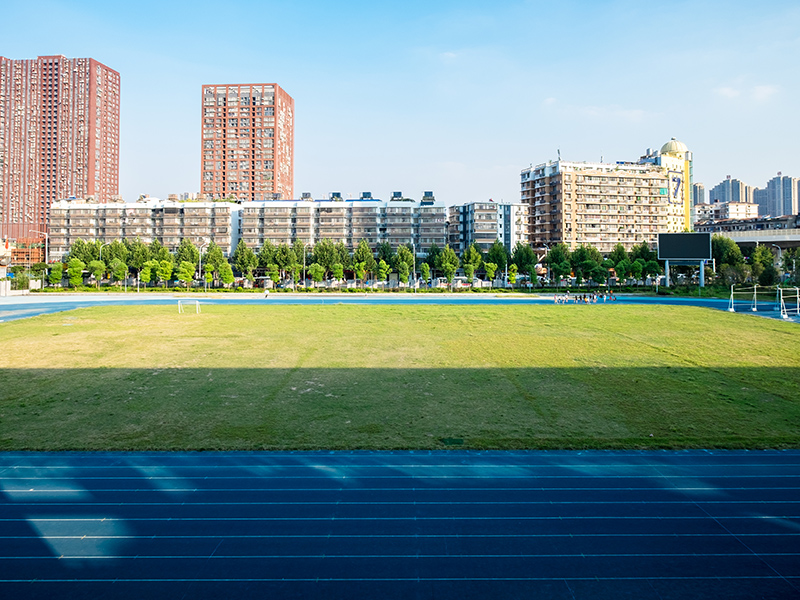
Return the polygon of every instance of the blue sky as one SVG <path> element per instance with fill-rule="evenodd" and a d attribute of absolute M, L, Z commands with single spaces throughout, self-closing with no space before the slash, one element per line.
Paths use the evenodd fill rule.
<path fill-rule="evenodd" d="M 121 192 L 128 201 L 143 193 L 165 198 L 168 193 L 199 190 L 200 90 L 204 83 L 279 83 L 295 100 L 295 190 L 323 197 L 332 190 L 355 195 L 367 190 L 384 199 L 396 190 L 417 198 L 427 189 L 448 204 L 489 199 L 519 201 L 519 170 L 561 155 L 565 160 L 635 160 L 649 147 L 657 148 L 674 136 L 687 144 L 695 156 L 695 179 L 711 187 L 729 174 L 759 187 L 778 172 L 800 177 L 800 119 L 796 113 L 800 94 L 800 2 L 776 0 L 761 6 L 754 2 L 532 1 L 469 1 L 342 2 L 304 1 L 152 2 L 147 0 L 129 3 L 80 1 L 14 2 L 4 8 L 0 31 L 0 55 L 18 59 L 50 54 L 94 58 L 120 72 L 122 84 L 121 151 Z"/>

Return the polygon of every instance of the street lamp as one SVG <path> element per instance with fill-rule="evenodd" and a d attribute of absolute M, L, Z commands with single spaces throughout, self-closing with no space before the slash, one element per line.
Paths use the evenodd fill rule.
<path fill-rule="evenodd" d="M 416 254 L 415 243 L 416 242 L 412 241 L 412 251 L 413 269 L 413 273 L 412 273 L 414 281 L 414 293 L 418 292 L 417 291 L 416 265 Z"/>
<path fill-rule="evenodd" d="M 202 268 L 202 250 L 207 247 L 208 247 L 209 243 L 208 241 L 204 241 L 198 246 L 199 254 L 199 271 L 200 275 L 203 285 L 204 293 L 206 290 L 206 280 L 203 273 Z"/>
<path fill-rule="evenodd" d="M 781 267 L 782 252 L 782 248 L 776 244 L 772 244 L 770 245 L 778 249 L 778 255 L 777 257 L 778 267 L 779 271 Z"/>

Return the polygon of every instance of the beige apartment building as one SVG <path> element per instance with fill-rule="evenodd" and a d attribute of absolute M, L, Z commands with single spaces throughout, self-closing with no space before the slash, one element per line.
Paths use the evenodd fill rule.
<path fill-rule="evenodd" d="M 533 210 L 530 242 L 535 247 L 564 243 L 573 248 L 583 244 L 594 246 L 602 253 L 610 252 L 618 242 L 628 249 L 643 240 L 654 247 L 658 233 L 683 231 L 690 226 L 691 179 L 692 157 L 685 145 L 673 139 L 656 152 L 649 152 L 636 163 L 602 163 L 551 161 L 521 171 L 521 199 Z"/>

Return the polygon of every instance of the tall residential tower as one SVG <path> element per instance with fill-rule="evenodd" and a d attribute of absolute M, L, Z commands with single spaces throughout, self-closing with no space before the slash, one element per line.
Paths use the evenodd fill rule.
<path fill-rule="evenodd" d="M 223 85 L 203 85 L 202 90 L 202 135 L 201 192 L 211 199 L 233 198 L 242 201 L 293 200 L 294 140 L 294 100 L 276 84 L 227 84 Z"/>
<path fill-rule="evenodd" d="M 117 72 L 90 58 L 67 58 L 63 56 L 41 56 L 35 59 L 14 60 L 0 57 L 0 238 L 40 238 L 47 225 L 49 207 L 54 200 L 70 197 L 93 197 L 98 202 L 106 202 L 119 193 L 119 145 L 120 77 Z"/>

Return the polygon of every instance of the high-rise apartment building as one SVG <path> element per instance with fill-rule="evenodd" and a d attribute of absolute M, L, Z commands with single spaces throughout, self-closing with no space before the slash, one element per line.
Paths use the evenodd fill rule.
<path fill-rule="evenodd" d="M 697 183 L 692 185 L 692 204 L 694 205 L 701 204 L 705 204 L 706 192 L 704 184 L 700 183 Z"/>
<path fill-rule="evenodd" d="M 658 151 L 648 152 L 638 162 L 598 163 L 552 161 L 521 171 L 522 201 L 532 207 L 531 245 L 564 243 L 573 248 L 582 244 L 592 245 L 602 252 L 610 252 L 618 242 L 628 249 L 642 241 L 654 246 L 658 233 L 679 232 L 691 226 L 692 154 L 682 142 L 672 139 Z"/>
<path fill-rule="evenodd" d="M 203 85 L 202 90 L 202 133 L 201 192 L 213 199 L 233 198 L 242 201 L 289 200 L 294 198 L 293 180 L 294 164 L 294 100 L 276 84 L 229 84 L 225 85 Z"/>
<path fill-rule="evenodd" d="M 92 196 L 97 202 L 106 202 L 119 193 L 119 145 L 120 75 L 92 58 L 67 58 L 63 56 L 41 56 L 35 59 L 12 60 L 0 56 L 0 238 L 40 238 L 45 229 L 50 205 L 59 198 Z"/>
<path fill-rule="evenodd" d="M 709 193 L 709 203 L 715 203 L 719 202 L 728 203 L 732 202 L 737 203 L 749 203 L 753 202 L 753 187 L 743 182 L 728 175 L 725 180 L 712 188 Z"/>

